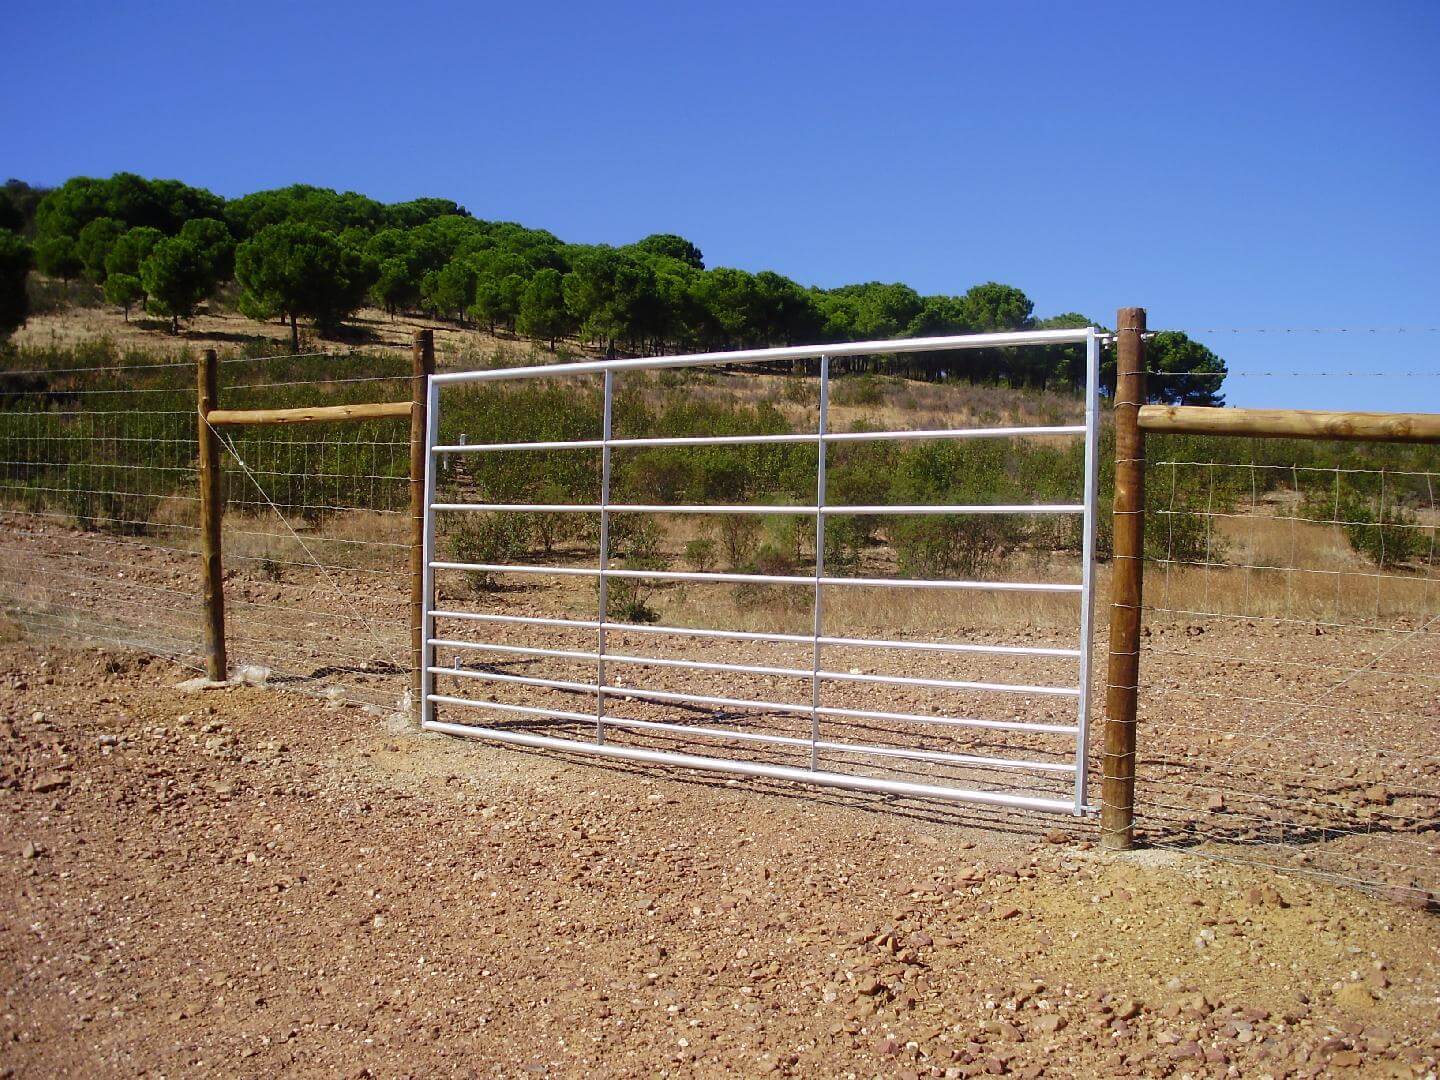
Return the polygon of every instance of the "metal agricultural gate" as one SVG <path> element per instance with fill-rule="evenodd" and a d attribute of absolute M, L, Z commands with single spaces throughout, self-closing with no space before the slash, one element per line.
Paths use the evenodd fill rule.
<path fill-rule="evenodd" d="M 783 348 L 445 373 L 429 378 L 424 505 L 422 725 L 425 729 L 517 745 L 881 793 L 1075 814 L 1091 812 L 1086 793 L 1098 442 L 1099 331 L 1094 327 Z M 1083 424 L 884 431 L 832 431 L 829 426 L 832 358 L 1058 345 L 1082 345 L 1086 357 Z M 826 450 L 844 443 L 891 440 L 1039 439 L 1049 437 L 1083 438 L 1083 492 L 1076 503 L 997 505 L 827 505 Z M 826 519 L 839 515 L 1076 515 L 1081 521 L 1080 581 L 994 581 L 888 576 L 854 577 L 826 572 Z M 615 380 L 622 372 L 819 361 L 819 423 L 815 433 L 620 438 L 614 435 Z M 828 589 L 917 589 L 1069 595 L 1079 602 L 1073 646 L 1057 647 L 977 641 L 919 641 L 895 633 L 871 639 L 825 634 L 825 594 Z M 742 446 L 777 443 L 810 444 L 817 457 L 815 504 L 805 506 L 620 504 L 611 501 L 612 453 L 650 447 Z M 805 575 L 613 567 L 611 524 L 616 515 L 798 514 L 815 520 L 814 573 Z M 447 390 L 503 380 L 567 380 L 597 375 L 603 380 L 603 421 L 594 438 L 527 442 L 440 441 Z M 813 589 L 812 631 L 804 634 L 625 623 L 609 618 L 608 588 L 622 580 L 801 587 Z M 448 561 L 437 558 L 437 518 L 478 513 L 598 514 L 598 558 L 593 565 Z M 436 501 L 441 463 L 466 454 L 576 452 L 600 451 L 597 502 L 584 504 Z M 598 583 L 598 607 L 594 619 L 442 608 L 437 599 L 436 572 L 584 578 Z M 825 650 L 857 648 L 966 663 L 988 655 L 1006 663 L 1038 657 L 1064 663 L 1074 676 L 1043 683 L 872 674 L 823 666 Z M 902 696 L 909 691 L 962 691 L 968 695 L 1017 695 L 1063 705 L 1068 717 L 1042 712 L 1050 721 L 828 704 L 823 690 L 833 685 Z M 703 693 L 636 686 L 622 674 L 634 671 L 705 673 L 714 682 L 764 677 L 809 682 L 808 700 L 762 700 L 725 694 L 720 686 Z M 612 647 L 619 637 L 664 642 L 687 639 L 706 649 L 722 642 L 804 650 L 810 662 L 783 666 L 631 654 Z M 1016 757 L 933 749 L 935 732 L 985 740 L 1002 736 L 1035 753 Z M 508 643 L 497 638 L 522 630 L 548 634 L 583 633 L 594 648 Z M 983 775 L 1039 776 L 1060 790 L 992 789 L 969 781 L 977 770 Z M 513 674 L 498 667 L 534 663 L 580 664 L 589 677 Z M 633 716 L 636 707 L 679 707 L 688 721 L 700 710 L 710 723 L 664 721 Z M 730 715 L 783 717 L 780 733 L 722 721 Z M 691 751 L 718 742 L 739 744 L 754 752 L 752 759 Z M 440 710 L 489 713 L 492 723 L 437 718 Z M 861 741 L 849 735 L 855 729 L 890 735 L 888 741 Z M 489 698 L 464 696 L 459 687 L 480 685 L 492 691 Z M 1059 751 L 1034 749 L 1056 736 L 1065 741 Z M 577 708 L 540 701 L 558 694 Z M 495 661 L 466 665 L 476 653 Z M 526 700 L 497 700 L 505 691 Z"/>

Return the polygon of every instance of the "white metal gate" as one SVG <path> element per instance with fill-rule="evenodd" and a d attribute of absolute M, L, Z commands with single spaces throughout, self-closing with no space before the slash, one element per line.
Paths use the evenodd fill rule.
<path fill-rule="evenodd" d="M 1087 813 L 1086 782 L 1097 477 L 1099 330 L 1084 328 L 783 348 L 445 373 L 430 378 L 427 439 L 422 726 L 430 730 L 518 745 L 874 792 L 1076 814 Z M 1086 356 L 1082 424 L 883 431 L 830 429 L 831 360 L 836 358 L 1057 345 L 1082 345 Z M 1083 489 L 1074 503 L 999 505 L 827 505 L 826 450 L 843 443 L 890 440 L 1040 439 L 1083 438 Z M 837 515 L 883 515 L 889 518 L 932 514 L 1076 515 L 1082 521 L 1078 581 L 1000 581 L 831 574 L 826 570 L 826 521 Z M 617 374 L 663 369 L 819 361 L 818 431 L 794 434 L 615 437 L 613 424 Z M 611 502 L 612 453 L 648 447 L 740 446 L 795 442 L 816 448 L 816 502 L 808 506 L 623 504 Z M 1068 594 L 1076 603 L 1073 644 L 918 640 L 892 633 L 866 638 L 825 633 L 825 596 L 828 589 L 936 590 L 945 593 Z M 612 567 L 612 523 L 616 515 L 791 514 L 814 518 L 814 571 L 807 575 Z M 504 380 L 548 380 L 583 376 L 603 379 L 603 422 L 593 438 L 502 443 L 440 438 L 447 388 Z M 808 587 L 814 593 L 809 634 L 619 622 L 608 617 L 610 585 L 628 578 L 650 582 Z M 437 479 L 458 455 L 563 452 L 600 451 L 597 502 L 578 505 L 534 502 L 436 501 Z M 562 560 L 488 563 L 439 559 L 436 519 L 478 512 L 597 515 L 599 558 L 583 566 Z M 437 575 L 451 572 L 589 579 L 599 588 L 595 617 L 473 610 L 437 602 Z M 927 656 L 966 666 L 988 656 L 1006 664 L 1041 659 L 1066 665 L 1072 675 L 1042 682 L 965 678 L 967 671 L 945 671 L 942 677 L 879 674 L 824 665 L 827 650 L 858 650 L 916 662 Z M 1039 701 L 1039 717 L 969 715 L 935 706 L 926 711 L 826 699 L 825 689 L 897 695 L 934 691 Z M 694 656 L 648 656 L 614 641 L 691 642 L 706 651 L 723 643 L 803 651 L 809 663 L 731 663 Z M 748 679 L 797 680 L 810 691 L 788 700 L 759 700 L 714 685 Z M 711 684 L 701 692 L 634 685 L 629 674 L 701 673 Z M 500 640 L 519 632 L 584 634 L 591 648 Z M 497 670 L 505 664 L 578 664 L 588 676 L 527 675 Z M 684 710 L 683 722 L 633 715 L 666 707 Z M 699 752 L 718 743 L 751 750 L 751 757 Z M 1009 738 L 1021 749 L 992 753 L 987 739 Z M 777 718 L 778 729 L 756 730 L 755 717 Z M 975 775 L 1007 777 L 1000 787 L 972 781 Z M 487 698 L 463 693 L 474 686 L 491 691 Z M 1060 790 L 1035 791 L 1035 777 Z M 488 724 L 468 716 L 489 713 Z"/>

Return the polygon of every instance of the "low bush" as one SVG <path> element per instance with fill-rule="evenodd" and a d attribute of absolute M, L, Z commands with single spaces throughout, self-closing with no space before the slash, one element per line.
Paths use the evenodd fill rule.
<path fill-rule="evenodd" d="M 716 523 L 721 549 L 725 558 L 727 569 L 737 571 L 749 563 L 760 543 L 761 523 L 755 515 L 741 514 L 719 515 Z"/>
<path fill-rule="evenodd" d="M 850 407 L 882 405 L 885 400 L 887 390 L 894 382 L 872 374 L 865 374 L 836 378 L 831 386 L 830 399 L 832 404 Z"/>
<path fill-rule="evenodd" d="M 452 560 L 458 562 L 496 564 L 516 562 L 526 551 L 531 537 L 531 527 L 524 515 L 507 512 L 465 513 L 458 524 L 452 527 L 447 537 Z M 464 571 L 465 581 L 477 592 L 497 591 L 501 586 L 497 572 L 485 570 Z"/>
<path fill-rule="evenodd" d="M 684 549 L 684 559 L 694 572 L 701 573 L 707 573 L 714 567 L 716 552 L 716 544 L 713 539 L 702 537 L 693 539 L 687 542 Z"/>
<path fill-rule="evenodd" d="M 915 516 L 899 519 L 890 530 L 890 540 L 895 549 L 902 575 L 910 577 L 933 577 L 957 575 L 963 578 L 976 578 L 991 566 L 1004 560 L 1019 544 L 1023 531 L 1018 519 L 1008 515 L 951 515 Z"/>

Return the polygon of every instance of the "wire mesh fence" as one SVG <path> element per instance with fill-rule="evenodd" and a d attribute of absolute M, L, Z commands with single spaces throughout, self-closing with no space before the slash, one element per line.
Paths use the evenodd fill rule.
<path fill-rule="evenodd" d="M 3 375 L 0 414 L 0 596 L 10 617 L 38 629 L 154 651 L 201 670 L 204 613 L 201 608 L 196 433 L 196 365 L 189 359 L 159 362 L 132 356 L 99 357 L 102 362 L 75 366 L 69 354 L 57 354 L 54 368 L 37 365 Z M 408 668 L 408 430 L 401 422 L 380 420 L 359 423 L 239 429 L 221 439 L 226 509 L 223 534 L 231 668 L 291 689 L 394 709 L 405 691 Z M 316 354 L 304 356 L 234 356 L 222 362 L 221 399 L 233 407 L 256 408 L 408 397 L 408 357 Z"/>
<path fill-rule="evenodd" d="M 1141 678 L 1137 813 L 1147 843 L 1329 877 L 1417 901 L 1440 892 L 1440 575 L 1436 571 L 1440 450 L 1430 447 L 1151 435 L 1148 450 L 1144 657 Z"/>
<path fill-rule="evenodd" d="M 1138 818 L 1147 843 L 1311 873 L 1407 896 L 1440 893 L 1440 598 L 1438 449 L 1151 435 Z M 37 629 L 153 651 L 202 667 L 194 360 L 56 353 L 0 375 L 0 600 L 9 616 Z M 399 420 L 224 430 L 226 588 L 232 665 L 265 667 L 274 685 L 394 709 L 408 688 L 408 434 Z M 1049 646 L 1066 619 L 1028 597 L 941 604 L 921 589 L 849 604 L 841 593 L 826 607 L 854 645 L 830 643 L 838 670 L 858 678 L 836 686 L 835 708 L 897 712 L 894 686 L 857 681 L 877 675 L 953 678 L 1042 679 L 1008 660 L 989 673 L 969 653 L 923 653 L 922 641 Z M 1074 553 L 1074 536 L 999 518 L 963 535 L 938 518 L 909 533 L 878 517 L 835 530 L 834 564 L 856 573 L 937 566 L 995 578 L 1051 574 Z M 915 488 L 898 501 L 1024 501 L 1014 478 L 1058 492 L 1074 487 L 1080 461 L 1021 441 L 996 456 L 861 455 L 861 447 L 836 446 L 831 480 L 850 502 L 889 499 L 876 477 Z M 800 431 L 818 406 L 814 377 L 724 375 L 705 380 L 650 376 L 621 399 L 630 434 Z M 718 593 L 684 581 L 623 595 L 638 615 L 610 639 L 628 652 L 674 659 L 645 622 L 656 612 L 714 646 L 706 631 L 780 629 L 796 639 L 756 651 L 725 642 L 721 661 L 791 668 L 809 663 L 809 617 L 772 589 L 730 584 Z M 343 355 L 229 357 L 222 362 L 221 405 L 263 409 L 408 397 L 408 357 Z M 813 462 L 639 447 L 615 449 L 617 478 L 631 502 L 806 501 L 786 486 L 791 471 L 813 486 Z M 738 568 L 771 560 L 803 573 L 808 556 L 793 513 L 675 519 L 658 542 L 658 554 L 678 569 Z M 478 395 L 452 414 L 454 440 L 584 439 L 598 427 L 600 397 L 558 379 L 545 389 Z M 491 604 L 498 620 L 564 618 L 565 627 L 501 622 L 506 646 L 584 651 L 593 646 L 595 598 L 591 583 L 561 578 L 552 592 L 472 576 L 444 587 Z M 459 455 L 441 462 L 441 482 L 485 503 L 590 501 L 600 450 L 581 448 L 555 459 L 541 476 L 523 454 Z M 836 423 L 963 427 L 997 417 L 953 405 L 940 389 L 854 376 L 836 382 Z M 561 565 L 591 559 L 599 515 L 537 513 L 527 534 L 446 536 L 443 542 Z M 985 393 L 985 407 L 1007 423 L 1075 423 L 1075 402 Z M 733 673 L 698 671 L 688 683 L 663 667 L 667 689 L 736 696 Z M 1109 444 L 1102 451 L 1100 552 L 1108 550 Z M 500 657 L 493 670 L 538 672 L 534 656 Z M 927 690 L 906 711 L 946 710 Z M 995 719 L 1056 722 L 1043 708 Z M 536 693 L 517 686 L 505 701 L 535 705 Z M 673 720 L 633 704 L 640 721 Z"/>

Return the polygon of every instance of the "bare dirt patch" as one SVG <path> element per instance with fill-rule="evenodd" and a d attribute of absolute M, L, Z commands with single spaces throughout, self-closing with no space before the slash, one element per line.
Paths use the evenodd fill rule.
<path fill-rule="evenodd" d="M 1440 928 L 1434 916 L 1315 880 L 1157 854 L 1109 860 L 1088 846 L 1089 830 L 1040 819 L 592 764 L 415 734 L 382 711 L 322 705 L 283 692 L 248 689 L 180 695 L 174 665 L 136 654 L 41 646 L 8 627 L 0 643 L 0 875 L 7 900 L 0 932 L 0 1066 L 15 1074 L 535 1074 L 1042 1075 L 1423 1075 L 1436 1066 Z"/>

